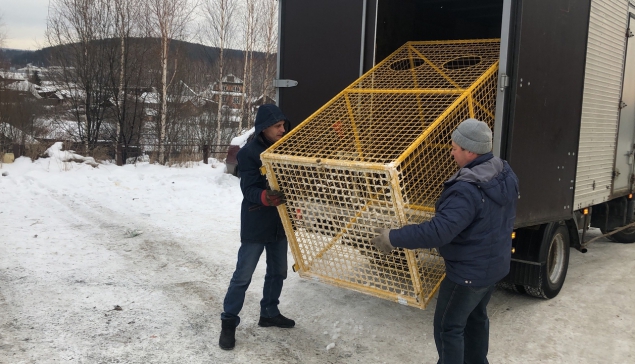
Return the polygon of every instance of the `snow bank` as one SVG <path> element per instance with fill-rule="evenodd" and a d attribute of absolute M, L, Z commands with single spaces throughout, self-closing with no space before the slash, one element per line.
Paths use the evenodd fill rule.
<path fill-rule="evenodd" d="M 240 135 L 232 139 L 233 140 L 229 143 L 232 145 L 237 145 L 241 147 L 243 147 L 245 144 L 248 138 L 254 133 L 255 129 L 256 128 L 252 128 Z"/>
<path fill-rule="evenodd" d="M 45 151 L 45 154 L 54 160 L 61 162 L 74 162 L 86 164 L 90 165 L 93 167 L 99 167 L 95 160 L 91 157 L 85 157 L 75 153 L 72 150 L 62 151 L 62 142 L 57 142 Z"/>

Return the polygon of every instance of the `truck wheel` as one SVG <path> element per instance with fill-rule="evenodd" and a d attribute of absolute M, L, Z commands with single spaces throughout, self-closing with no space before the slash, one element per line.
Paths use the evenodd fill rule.
<path fill-rule="evenodd" d="M 497 283 L 498 288 L 504 289 L 513 292 L 522 294 L 525 293 L 525 289 L 523 285 L 514 284 L 509 282 L 504 282 L 502 281 Z"/>
<path fill-rule="evenodd" d="M 540 250 L 540 261 L 545 262 L 541 267 L 540 272 L 539 287 L 525 286 L 525 292 L 531 296 L 550 299 L 556 296 L 560 291 L 564 283 L 568 267 L 570 247 L 570 239 L 566 226 L 558 223 L 551 223 L 546 227 Z"/>
<path fill-rule="evenodd" d="M 635 227 L 631 227 L 616 233 L 612 235 L 608 236 L 608 239 L 620 243 L 628 244 L 633 243 L 635 242 Z"/>
<path fill-rule="evenodd" d="M 635 242 L 635 227 L 631 227 L 606 237 L 610 240 L 615 242 L 627 244 Z M 627 216 L 627 224 L 631 224 L 631 223 L 635 222 L 635 216 L 633 215 L 631 216 Z M 628 203 L 630 205 L 635 204 L 635 200 L 629 200 Z M 608 232 L 601 228 L 602 233 L 605 234 Z M 631 209 L 635 210 L 631 207 L 627 211 L 631 210 Z"/>

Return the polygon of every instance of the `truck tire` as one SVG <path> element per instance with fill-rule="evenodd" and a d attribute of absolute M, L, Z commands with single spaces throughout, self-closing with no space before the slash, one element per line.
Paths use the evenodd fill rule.
<path fill-rule="evenodd" d="M 551 299 L 559 293 L 564 283 L 568 269 L 570 246 L 570 239 L 567 227 L 557 222 L 547 224 L 540 249 L 540 262 L 545 262 L 540 268 L 539 287 L 525 286 L 526 293 L 535 297 Z"/>
<path fill-rule="evenodd" d="M 606 237 L 611 241 L 627 244 L 634 243 L 635 241 L 635 227 L 631 227 L 626 229 Z M 629 211 L 635 211 L 633 204 L 635 204 L 635 200 L 628 200 L 629 208 L 627 208 L 627 215 Z M 626 224 L 630 224 L 635 222 L 635 214 L 630 216 L 626 216 Z M 602 233 L 605 234 L 608 232 L 601 228 Z"/>
<path fill-rule="evenodd" d="M 505 289 L 505 290 L 513 292 L 522 294 L 525 293 L 525 287 L 522 285 L 515 284 L 508 282 L 507 282 L 502 281 L 497 283 L 497 287 L 501 289 Z"/>
<path fill-rule="evenodd" d="M 635 241 L 635 227 L 631 227 L 616 233 L 612 235 L 608 236 L 608 239 L 619 243 L 627 244 L 634 243 Z"/>

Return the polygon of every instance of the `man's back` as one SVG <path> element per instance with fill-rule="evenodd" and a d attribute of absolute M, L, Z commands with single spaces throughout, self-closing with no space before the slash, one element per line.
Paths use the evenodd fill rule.
<path fill-rule="evenodd" d="M 509 271 L 511 255 L 511 238 L 518 195 L 518 184 L 517 177 L 506 162 L 488 153 L 478 158 L 463 168 L 445 184 L 445 189 L 437 204 L 437 213 L 445 213 L 444 209 L 449 209 L 450 218 L 458 218 L 456 207 L 464 203 L 465 209 L 472 210 L 471 222 L 447 244 L 440 246 L 439 251 L 445 260 L 448 278 L 456 283 L 481 286 L 495 283 L 504 277 Z M 456 199 L 458 203 L 448 203 L 448 199 Z"/>

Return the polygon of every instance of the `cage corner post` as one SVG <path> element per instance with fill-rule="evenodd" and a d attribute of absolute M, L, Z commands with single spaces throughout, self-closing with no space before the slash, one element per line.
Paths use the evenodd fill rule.
<path fill-rule="evenodd" d="M 301 252 L 299 250 L 299 245 L 294 231 L 286 204 L 277 206 L 277 209 L 280 215 L 291 252 L 294 259 L 294 271 L 301 275 L 306 271 L 306 267 L 302 258 Z M 273 189 L 279 189 L 279 185 L 273 169 L 273 164 L 268 155 L 269 153 L 266 151 L 261 154 L 261 158 L 268 182 Z"/>

